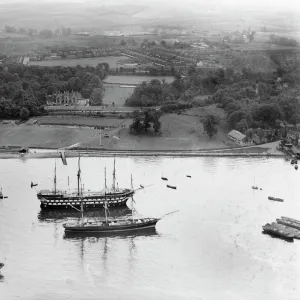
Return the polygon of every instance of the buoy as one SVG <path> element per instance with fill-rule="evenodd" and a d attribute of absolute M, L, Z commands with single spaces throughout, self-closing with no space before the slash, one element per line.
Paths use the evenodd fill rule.
<path fill-rule="evenodd" d="M 295 165 L 294 169 L 295 168 L 296 171 L 298 169 L 298 165 Z"/>

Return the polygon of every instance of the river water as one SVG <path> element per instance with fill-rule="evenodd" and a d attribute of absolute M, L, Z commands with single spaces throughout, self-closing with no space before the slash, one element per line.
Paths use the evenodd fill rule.
<path fill-rule="evenodd" d="M 30 181 L 39 183 L 38 188 L 51 188 L 55 159 L 9 160 L 0 160 L 0 182 L 7 199 L 0 200 L 0 259 L 5 265 L 0 283 L 0 299 L 18 299 L 58 300 L 63 299 L 81 300 L 88 299 L 231 299 L 265 299 L 300 299 L 300 240 L 290 243 L 261 234 L 263 224 L 282 216 L 287 216 L 300 219 L 300 192 L 298 188 L 300 174 L 285 159 L 257 158 L 146 158 L 117 158 L 117 177 L 119 186 L 130 186 L 130 174 L 133 173 L 134 186 L 153 184 L 145 190 L 137 192 L 135 198 L 137 211 L 146 216 L 160 216 L 168 212 L 179 209 L 177 213 L 167 216 L 157 223 L 157 235 L 104 238 L 95 237 L 81 238 L 68 238 L 64 236 L 63 223 L 79 217 L 79 213 L 41 213 L 35 190 L 30 188 Z M 103 188 L 105 166 L 108 174 L 108 184 L 112 183 L 113 158 L 81 158 L 84 189 Z M 68 188 L 68 176 L 70 177 L 69 188 L 76 187 L 77 159 L 69 158 L 67 167 L 57 160 L 58 188 Z M 266 199 L 271 194 L 285 199 L 285 203 L 273 202 Z M 168 178 L 170 184 L 177 186 L 177 190 L 168 189 L 165 182 L 160 179 L 162 175 Z M 263 189 L 254 192 L 251 188 L 254 183 Z"/>

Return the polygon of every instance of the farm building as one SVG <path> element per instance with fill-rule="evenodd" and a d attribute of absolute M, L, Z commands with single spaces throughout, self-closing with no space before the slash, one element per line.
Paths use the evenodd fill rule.
<path fill-rule="evenodd" d="M 245 142 L 246 140 L 246 135 L 245 135 L 242 133 L 236 130 L 233 130 L 228 133 L 228 138 L 234 141 L 235 142 Z"/>

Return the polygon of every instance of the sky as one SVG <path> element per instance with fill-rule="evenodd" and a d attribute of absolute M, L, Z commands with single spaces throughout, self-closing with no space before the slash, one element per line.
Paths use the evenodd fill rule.
<path fill-rule="evenodd" d="M 218 9 L 225 7 L 230 8 L 258 8 L 281 9 L 295 11 L 295 10 L 300 12 L 300 0 L 0 0 L 0 5 L 4 3 L 16 3 L 20 2 L 25 3 L 47 3 L 70 2 L 75 2 L 85 4 L 94 3 L 98 5 L 117 5 L 115 4 L 122 5 L 126 4 L 139 5 L 148 5 L 152 6 L 157 4 L 162 6 L 169 5 L 181 7 L 182 6 L 186 7 L 189 5 L 193 7 L 205 7 L 206 5 L 211 8 L 216 7 L 214 8 Z"/>

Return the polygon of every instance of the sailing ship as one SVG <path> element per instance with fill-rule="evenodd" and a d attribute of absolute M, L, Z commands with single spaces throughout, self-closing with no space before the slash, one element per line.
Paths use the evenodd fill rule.
<path fill-rule="evenodd" d="M 138 232 L 140 233 L 144 232 L 155 231 L 155 227 L 157 223 L 161 218 L 150 218 L 135 217 L 134 212 L 135 214 L 133 195 L 131 197 L 132 209 L 132 213 L 130 217 L 124 217 L 112 219 L 108 219 L 108 209 L 106 197 L 106 168 L 105 171 L 105 200 L 104 204 L 105 216 L 105 220 L 98 221 L 94 222 L 84 221 L 83 214 L 83 207 L 81 206 L 81 223 L 69 223 L 63 224 L 66 233 L 96 233 L 102 235 L 107 235 L 130 233 L 134 233 Z"/>
<path fill-rule="evenodd" d="M 46 190 L 41 190 L 37 192 L 37 197 L 41 204 L 40 205 L 43 209 L 47 208 L 54 209 L 67 209 L 72 206 L 80 208 L 82 204 L 85 208 L 90 208 L 92 209 L 101 207 L 101 209 L 106 201 L 108 206 L 116 207 L 125 206 L 127 201 L 135 192 L 137 190 L 142 189 L 140 188 L 135 190 L 126 188 L 119 188 L 116 184 L 116 178 L 115 157 L 114 161 L 113 180 L 112 189 L 106 192 L 100 191 L 91 192 L 93 191 L 84 191 L 81 183 L 81 179 L 80 156 L 78 160 L 77 185 L 77 190 L 72 192 L 65 190 L 58 190 L 57 187 L 56 162 L 55 161 L 54 176 L 54 191 Z"/>

